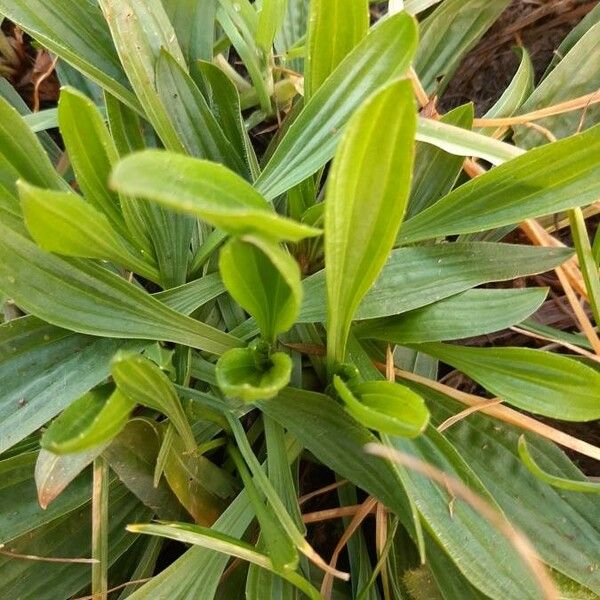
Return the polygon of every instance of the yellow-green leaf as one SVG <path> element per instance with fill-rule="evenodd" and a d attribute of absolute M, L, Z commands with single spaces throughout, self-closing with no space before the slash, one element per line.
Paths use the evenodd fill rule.
<path fill-rule="evenodd" d="M 350 121 L 335 157 L 329 178 L 325 202 L 325 246 L 328 312 L 328 355 L 330 363 L 343 361 L 346 341 L 352 319 L 361 301 L 379 274 L 392 248 L 405 211 L 409 195 L 415 143 L 416 115 L 411 84 L 405 80 L 392 83 L 367 101 Z"/>

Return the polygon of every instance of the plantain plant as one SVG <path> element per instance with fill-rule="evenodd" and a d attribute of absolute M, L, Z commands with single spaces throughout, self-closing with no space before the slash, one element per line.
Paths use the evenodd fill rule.
<path fill-rule="evenodd" d="M 0 295 L 4 303 L 0 346 L 0 597 L 8 599 L 126 598 L 139 599 L 477 599 L 600 598 L 600 507 L 593 494 L 599 491 L 556 443 L 599 460 L 600 449 L 561 431 L 568 422 L 585 423 L 600 419 L 599 337 L 587 316 L 587 337 L 542 325 L 532 317 L 548 296 L 548 288 L 515 286 L 514 281 L 554 269 L 578 274 L 595 323 L 600 320 L 599 244 L 588 237 L 584 215 L 600 197 L 600 118 L 593 93 L 600 85 L 599 9 L 595 9 L 569 34 L 537 88 L 526 49 L 510 86 L 482 120 L 468 103 L 442 115 L 434 108 L 462 59 L 499 16 L 509 0 L 413 0 L 382 2 L 371 25 L 368 0 L 0 0 L 0 12 L 58 58 L 62 86 L 58 106 L 32 115 L 5 78 L 0 80 Z M 574 247 L 520 243 L 513 231 L 522 223 L 542 228 L 567 210 Z M 515 327 L 562 344 L 561 351 L 497 345 L 473 346 L 463 340 Z M 300 495 L 328 485 L 333 521 L 315 536 Z M 438 381 L 450 366 L 474 381 L 481 395 L 467 394 Z M 560 102 L 584 97 L 585 112 L 566 110 Z M 559 105 L 532 128 L 534 110 Z M 375 512 L 375 529 L 362 525 Z"/>

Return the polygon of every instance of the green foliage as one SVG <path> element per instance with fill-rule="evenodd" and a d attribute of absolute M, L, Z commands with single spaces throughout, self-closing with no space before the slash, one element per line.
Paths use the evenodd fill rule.
<path fill-rule="evenodd" d="M 591 241 L 586 221 L 600 195 L 600 114 L 593 97 L 585 110 L 556 113 L 539 120 L 559 141 L 519 123 L 487 126 L 470 103 L 433 118 L 415 102 L 416 76 L 429 95 L 442 95 L 466 53 L 494 23 L 508 1 L 408 0 L 388 3 L 391 14 L 369 20 L 368 0 L 54 0 L 0 0 L 0 12 L 58 58 L 62 87 L 57 105 L 32 114 L 6 79 L 0 84 L 0 346 L 0 598 L 61 599 L 91 594 L 106 600 L 101 588 L 137 582 L 119 591 L 119 598 L 295 600 L 328 597 L 343 599 L 418 598 L 517 600 L 546 598 L 518 548 L 473 504 L 452 495 L 450 480 L 458 480 L 528 537 L 558 589 L 556 597 L 591 598 L 600 594 L 594 549 L 600 545 L 597 482 L 590 481 L 547 436 L 598 459 L 600 450 L 517 411 L 580 424 L 600 419 L 600 382 L 595 335 L 558 330 L 535 320 L 549 293 L 533 279 L 576 256 L 596 330 L 600 313 L 599 234 Z M 596 8 L 566 37 L 537 87 L 529 52 L 520 48 L 518 69 L 484 119 L 514 117 L 596 91 L 598 84 L 598 12 Z M 302 495 L 335 481 L 341 487 L 325 500 L 353 535 L 347 543 L 349 574 L 337 571 L 317 551 L 340 537 L 337 525 L 305 526 Z M 535 247 L 505 235 L 530 218 L 547 225 L 566 210 L 573 247 Z M 480 402 L 495 396 L 501 403 L 448 422 L 475 398 L 439 384 L 441 362 L 480 385 Z M 447 487 L 414 469 L 365 453 L 369 443 L 380 443 L 445 473 Z M 516 326 L 561 344 L 562 348 L 506 347 L 490 336 Z M 488 161 L 489 171 L 466 183 L 464 159 Z M 358 518 L 367 509 L 376 511 L 375 533 Z M 99 559 L 91 566 L 61 559 L 89 557 Z M 0 54 L 13 55 L 0 38 Z"/>

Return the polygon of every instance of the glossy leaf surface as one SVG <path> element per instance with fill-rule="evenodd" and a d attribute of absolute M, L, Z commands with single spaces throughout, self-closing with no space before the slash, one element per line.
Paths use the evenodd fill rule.
<path fill-rule="evenodd" d="M 114 391 L 109 388 L 98 387 L 89 392 L 73 403 L 56 419 L 52 423 L 42 437 L 41 444 L 43 448 L 55 454 L 66 454 L 82 452 L 109 441 L 123 429 L 136 403 L 118 391 Z"/>
<path fill-rule="evenodd" d="M 526 348 L 477 348 L 438 344 L 422 344 L 419 349 L 434 356 L 467 374 L 491 392 L 509 403 L 530 412 L 568 421 L 588 421 L 600 418 L 600 374 L 594 369 L 571 358 L 548 352 Z"/>
<path fill-rule="evenodd" d="M 173 210 L 197 216 L 228 233 L 236 235 L 258 233 L 276 240 L 299 240 L 305 237 L 320 234 L 318 230 L 277 215 L 262 196 L 248 183 L 231 171 L 219 165 L 170 153 L 154 151 L 148 151 L 124 159 L 113 172 L 112 183 L 123 192 L 151 199 Z M 177 178 L 167 181 L 161 173 L 166 168 L 177 173 Z"/>
<path fill-rule="evenodd" d="M 325 247 L 328 317 L 328 356 L 330 361 L 343 361 L 345 344 L 351 321 L 360 302 L 379 274 L 393 245 L 408 202 L 414 151 L 414 137 L 416 125 L 412 88 L 408 81 L 401 81 L 384 88 L 363 105 L 349 123 L 336 153 L 329 178 L 325 203 L 325 227 L 328 233 L 325 239 Z"/>

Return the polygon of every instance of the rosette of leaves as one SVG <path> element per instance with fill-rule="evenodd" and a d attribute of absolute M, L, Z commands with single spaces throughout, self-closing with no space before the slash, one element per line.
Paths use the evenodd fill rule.
<path fill-rule="evenodd" d="M 422 474 L 364 453 L 364 445 L 377 441 L 427 463 L 466 485 L 531 539 L 543 567 L 564 597 L 591 598 L 600 593 L 599 570 L 592 568 L 600 538 L 597 490 L 558 446 L 537 434 L 521 440 L 523 424 L 546 418 L 582 423 L 600 418 L 600 377 L 587 339 L 540 324 L 530 318 L 546 299 L 546 288 L 491 285 L 553 270 L 577 253 L 592 317 L 598 322 L 600 299 L 597 277 L 599 238 L 591 243 L 581 214 L 600 197 L 600 133 L 595 102 L 581 114 L 545 116 L 543 123 L 558 139 L 551 143 L 517 122 L 511 144 L 508 127 L 473 127 L 473 105 L 463 105 L 434 120 L 419 112 L 414 89 L 442 95 L 461 59 L 495 21 L 508 1 L 459 0 L 391 2 L 389 14 L 371 25 L 368 0 L 207 0 L 199 3 L 180 0 L 0 0 L 0 12 L 58 58 L 59 104 L 32 115 L 8 81 L 0 78 L 0 290 L 5 309 L 0 339 L 0 597 L 74 597 L 195 598 L 415 598 L 536 600 L 546 593 L 512 544 L 482 515 Z M 503 118 L 590 94 L 599 87 L 596 8 L 566 38 L 540 84 L 533 87 L 532 64 L 524 49 L 512 83 L 486 117 Z M 331 498 L 342 515 L 355 514 L 361 497 L 378 503 L 375 531 L 354 521 L 343 574 L 313 549 L 314 532 L 304 524 L 299 496 L 333 481 L 346 481 Z M 477 411 L 440 433 L 436 427 L 462 411 L 461 396 L 437 382 L 440 362 L 458 370 L 505 404 L 491 415 Z M 548 224 L 562 211 L 569 211 L 574 249 L 510 243 L 505 236 L 527 218 Z M 460 340 L 518 326 L 577 348 L 584 357 L 534 348 L 471 347 Z M 491 167 L 469 182 L 461 172 L 466 156 Z M 320 482 L 299 477 L 308 463 Z M 597 458 L 598 448 L 578 443 L 577 449 Z"/>

